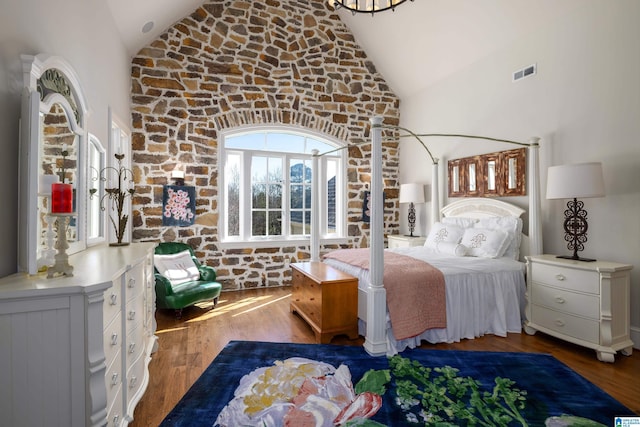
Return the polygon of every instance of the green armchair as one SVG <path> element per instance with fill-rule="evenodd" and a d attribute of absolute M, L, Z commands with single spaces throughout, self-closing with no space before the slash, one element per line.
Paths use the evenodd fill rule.
<path fill-rule="evenodd" d="M 155 275 L 156 307 L 162 309 L 174 309 L 176 314 L 179 319 L 182 314 L 182 309 L 197 303 L 213 299 L 214 307 L 217 303 L 222 287 L 220 283 L 216 282 L 216 272 L 212 267 L 201 265 L 195 256 L 193 250 L 188 244 L 176 242 L 162 242 L 155 247 Z M 184 254 L 185 250 L 190 254 Z"/>

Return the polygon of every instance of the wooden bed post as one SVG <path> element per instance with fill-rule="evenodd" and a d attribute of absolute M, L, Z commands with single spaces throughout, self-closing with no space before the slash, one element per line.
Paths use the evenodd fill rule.
<path fill-rule="evenodd" d="M 369 354 L 376 356 L 385 355 L 387 351 L 386 330 L 386 291 L 383 285 L 384 265 L 383 195 L 382 164 L 382 117 L 373 117 L 371 121 L 372 146 L 371 151 L 371 188 L 370 199 L 371 203 L 370 228 L 370 280 L 367 299 L 366 332 L 364 347 Z"/>
<path fill-rule="evenodd" d="M 320 261 L 319 253 L 320 251 L 320 236 L 319 211 L 321 204 L 319 199 L 320 195 L 320 187 L 319 158 L 319 151 L 316 149 L 312 149 L 312 179 L 313 179 L 311 199 L 311 225 L 310 248 L 310 257 L 312 262 L 316 262 Z"/>
<path fill-rule="evenodd" d="M 541 255 L 543 250 L 542 243 L 542 234 L 541 211 L 539 171 L 539 143 L 540 138 L 536 137 L 532 137 L 529 141 L 528 153 L 529 165 L 528 175 L 529 211 L 529 223 L 528 227 L 529 245 L 529 255 Z"/>

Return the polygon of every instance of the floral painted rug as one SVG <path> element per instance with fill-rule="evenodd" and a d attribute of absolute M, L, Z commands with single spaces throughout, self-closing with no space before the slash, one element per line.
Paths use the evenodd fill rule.
<path fill-rule="evenodd" d="M 443 350 L 408 350 L 391 358 L 370 356 L 360 347 L 325 345 L 232 341 L 221 352 L 162 423 L 162 427 L 221 426 L 231 427 L 246 426 L 439 426 L 611 426 L 616 416 L 635 415 L 630 410 L 550 355 L 529 353 L 478 352 Z"/>

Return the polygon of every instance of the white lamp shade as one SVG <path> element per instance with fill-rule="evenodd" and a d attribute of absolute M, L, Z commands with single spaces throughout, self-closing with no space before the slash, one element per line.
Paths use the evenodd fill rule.
<path fill-rule="evenodd" d="M 548 168 L 546 199 L 552 199 L 584 198 L 599 197 L 603 197 L 605 194 L 602 167 L 601 163 L 596 162 L 587 163 L 553 166 Z"/>
<path fill-rule="evenodd" d="M 410 183 L 408 184 L 401 184 L 400 188 L 400 192 L 399 201 L 401 203 L 425 203 L 424 188 L 424 184 Z"/>

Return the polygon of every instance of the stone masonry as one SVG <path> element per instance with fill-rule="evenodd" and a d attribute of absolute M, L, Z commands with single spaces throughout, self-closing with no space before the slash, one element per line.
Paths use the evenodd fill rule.
<path fill-rule="evenodd" d="M 309 245 L 289 245 L 265 248 L 224 249 L 219 246 L 218 183 L 218 135 L 221 130 L 256 124 L 277 124 L 317 132 L 348 143 L 348 242 L 340 247 L 366 247 L 368 243 L 368 224 L 361 221 L 363 194 L 370 180 L 370 117 L 382 115 L 385 124 L 399 124 L 399 101 L 336 13 L 330 10 L 326 0 L 208 1 L 173 26 L 147 47 L 143 48 L 132 60 L 132 156 L 137 192 L 133 200 L 133 237 L 135 241 L 187 241 L 203 262 L 215 268 L 224 290 L 286 285 L 290 283 L 290 270 L 286 263 L 309 259 Z M 171 172 L 177 165 L 186 172 L 185 185 L 196 186 L 196 222 L 191 227 L 163 227 L 162 222 L 162 185 L 171 184 Z M 385 225 L 387 233 L 397 232 L 399 224 L 398 197 L 398 145 L 396 132 L 385 131 L 384 147 Z M 324 246 L 323 251 L 336 248 Z"/>

